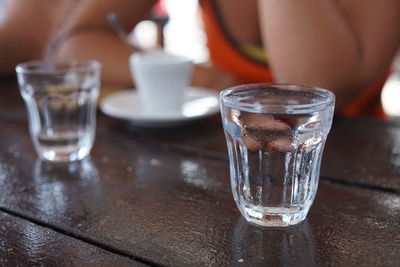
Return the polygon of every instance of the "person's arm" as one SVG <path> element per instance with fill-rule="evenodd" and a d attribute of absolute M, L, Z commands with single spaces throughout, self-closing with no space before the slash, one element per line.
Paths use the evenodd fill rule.
<path fill-rule="evenodd" d="M 110 84 L 126 86 L 132 86 L 132 79 L 129 70 L 128 60 L 131 53 L 135 51 L 125 45 L 112 30 L 107 19 L 107 14 L 112 12 L 117 14 L 121 22 L 127 31 L 132 30 L 135 25 L 149 15 L 151 9 L 156 2 L 155 0 L 85 0 L 69 21 L 66 32 L 70 31 L 74 32 L 66 39 L 60 45 L 57 55 L 57 59 L 82 58 L 91 58 L 99 60 L 103 64 L 102 75 L 102 79 L 105 84 Z"/>
<path fill-rule="evenodd" d="M 260 21 L 264 44 L 268 52 L 272 69 L 278 82 L 287 82 L 306 83 L 325 87 L 332 90 L 337 96 L 337 107 L 340 108 L 358 95 L 361 89 L 370 86 L 372 82 L 377 80 L 387 69 L 400 42 L 400 15 L 400 1 L 396 0 L 322 0 L 258 0 Z"/>
<path fill-rule="evenodd" d="M 21 62 L 31 60 L 43 58 L 48 44 L 59 26 L 64 15 L 73 2 L 69 0 L 60 0 L 56 1 L 52 0 L 11 0 L 7 2 L 4 20 L 0 22 L 0 73 L 9 73 L 14 72 L 15 65 Z"/>

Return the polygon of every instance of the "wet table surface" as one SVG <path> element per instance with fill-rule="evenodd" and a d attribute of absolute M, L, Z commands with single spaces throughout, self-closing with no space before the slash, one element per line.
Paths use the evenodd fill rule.
<path fill-rule="evenodd" d="M 0 239 L 0 265 L 73 265 L 136 266 L 147 265 L 182 266 L 400 266 L 400 124 L 364 119 L 336 118 L 324 152 L 319 189 L 314 203 L 305 222 L 286 230 L 271 230 L 247 224 L 241 217 L 234 203 L 230 188 L 229 172 L 225 142 L 219 117 L 213 116 L 175 129 L 143 129 L 98 113 L 97 137 L 90 157 L 67 165 L 53 164 L 37 160 L 29 135 L 25 109 L 14 77 L 1 77 L 0 82 Z"/>

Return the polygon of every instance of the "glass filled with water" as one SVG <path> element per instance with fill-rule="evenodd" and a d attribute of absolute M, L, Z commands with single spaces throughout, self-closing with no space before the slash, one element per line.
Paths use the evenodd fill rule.
<path fill-rule="evenodd" d="M 64 162 L 80 160 L 89 154 L 94 142 L 96 123 L 96 106 L 100 84 L 100 63 L 93 60 L 81 60 L 83 61 L 51 62 L 34 61 L 17 65 L 16 70 L 21 94 L 26 104 L 29 121 L 30 132 L 36 152 L 40 158 L 51 161 Z"/>
<path fill-rule="evenodd" d="M 225 89 L 220 95 L 221 113 L 229 155 L 231 184 L 234 199 L 241 213 L 247 221 L 263 226 L 274 227 L 283 227 L 297 224 L 305 219 L 315 197 L 318 185 L 322 153 L 326 139 L 331 127 L 335 100 L 334 94 L 327 90 L 313 86 L 293 84 L 248 84 Z"/>

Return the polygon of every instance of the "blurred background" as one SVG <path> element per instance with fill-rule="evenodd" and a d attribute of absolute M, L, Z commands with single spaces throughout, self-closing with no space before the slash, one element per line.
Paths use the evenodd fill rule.
<path fill-rule="evenodd" d="M 206 37 L 202 29 L 201 17 L 198 11 L 198 0 L 162 0 L 160 5 L 155 9 L 152 19 L 143 21 L 137 25 L 135 29 L 129 34 L 129 40 L 136 45 L 144 49 L 151 49 L 161 45 L 168 51 L 177 54 L 184 55 L 191 58 L 197 63 L 202 63 L 210 59 L 206 45 Z M 397 56 L 393 62 L 393 72 L 388 79 L 383 89 L 381 97 L 384 110 L 391 120 L 400 121 L 400 52 Z M 0 23 L 4 15 L 4 6 L 7 0 L 0 0 Z"/>
<path fill-rule="evenodd" d="M 130 36 L 132 42 L 143 48 L 155 48 L 158 44 L 158 37 L 160 29 L 164 38 L 163 46 L 166 50 L 173 53 L 187 56 L 191 58 L 197 63 L 201 63 L 208 60 L 208 53 L 206 45 L 206 37 L 202 29 L 201 17 L 198 11 L 198 0 L 163 0 L 159 11 L 156 8 L 153 20 L 146 20 L 138 24 Z M 162 16 L 168 16 L 168 20 L 162 30 L 158 25 L 164 23 Z"/>
<path fill-rule="evenodd" d="M 165 26 L 163 31 L 164 41 L 164 46 L 166 50 L 178 54 L 182 54 L 191 58 L 197 63 L 207 62 L 208 58 L 208 51 L 206 45 L 206 37 L 202 30 L 202 25 L 198 10 L 198 0 L 164 0 L 165 11 L 168 15 L 169 19 Z M 388 114 L 390 119 L 395 120 L 400 122 L 400 52 L 393 62 L 393 72 L 388 79 L 383 89 L 381 98 L 384 111 Z M 131 34 L 131 41 L 144 48 L 151 48 L 157 46 L 158 30 L 160 30 L 155 21 L 146 20 L 139 24 Z"/>

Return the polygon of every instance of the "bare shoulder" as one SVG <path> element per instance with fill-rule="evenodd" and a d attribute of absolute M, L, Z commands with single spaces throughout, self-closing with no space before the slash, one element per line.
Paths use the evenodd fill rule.
<path fill-rule="evenodd" d="M 347 17 L 350 22 L 357 27 L 361 28 L 382 27 L 385 25 L 387 27 L 386 31 L 395 30 L 399 30 L 392 27 L 388 27 L 389 25 L 394 26 L 400 25 L 400 0 L 382 0 L 378 1 L 374 0 L 338 0 L 338 6 L 341 10 Z"/>
<path fill-rule="evenodd" d="M 400 0 L 339 0 L 338 5 L 345 16 L 351 29 L 358 40 L 360 47 L 364 54 L 364 60 L 366 63 L 366 74 L 370 75 L 378 70 L 383 68 L 390 61 L 400 44 Z"/>

